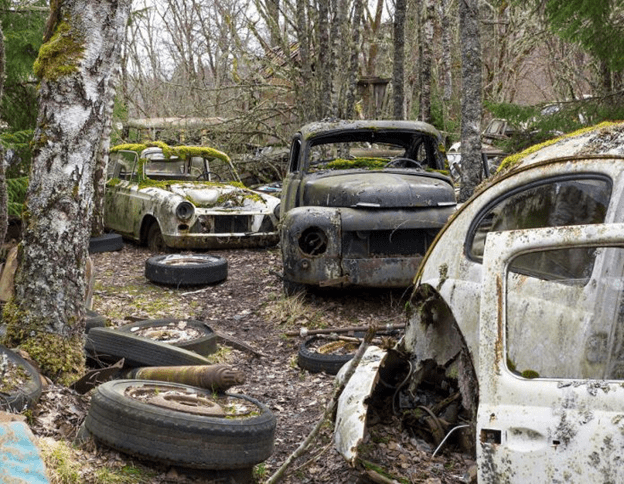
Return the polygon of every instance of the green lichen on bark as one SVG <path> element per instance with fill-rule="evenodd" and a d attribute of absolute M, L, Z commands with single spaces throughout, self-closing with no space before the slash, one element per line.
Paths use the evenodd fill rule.
<path fill-rule="evenodd" d="M 40 79 L 54 81 L 62 77 L 70 75 L 78 71 L 78 64 L 82 57 L 84 52 L 84 40 L 83 36 L 71 28 L 70 24 L 66 21 L 62 21 L 58 25 L 54 33 L 48 42 L 41 46 L 38 56 L 33 66 L 34 74 Z"/>
<path fill-rule="evenodd" d="M 7 326 L 2 342 L 6 347 L 23 349 L 37 363 L 42 374 L 61 384 L 68 385 L 83 376 L 85 368 L 84 345 L 82 335 L 76 334 L 68 336 L 47 332 L 43 330 L 47 323 L 43 318 L 39 320 L 29 319 L 25 311 L 21 310 L 11 299 L 3 308 L 2 319 Z"/>

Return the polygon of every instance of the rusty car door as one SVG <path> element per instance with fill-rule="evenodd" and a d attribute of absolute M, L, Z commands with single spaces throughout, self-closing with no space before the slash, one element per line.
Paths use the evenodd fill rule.
<path fill-rule="evenodd" d="M 127 150 L 123 150 L 112 154 L 109 162 L 110 166 L 108 178 L 116 180 L 116 183 L 108 183 L 105 193 L 105 218 L 107 227 L 120 233 L 128 235 L 132 234 L 132 227 L 131 194 L 132 190 L 136 191 L 137 183 L 136 181 L 137 177 L 136 171 L 138 168 L 138 156 L 136 152 Z"/>
<path fill-rule="evenodd" d="M 298 206 L 298 195 L 302 177 L 302 165 L 301 154 L 302 142 L 301 137 L 298 133 L 293 139 L 290 150 L 288 172 L 283 180 L 281 199 L 280 217 L 283 218 L 286 212 Z"/>
<path fill-rule="evenodd" d="M 624 264 L 624 224 L 601 224 L 488 233 L 484 258 L 484 275 L 481 299 L 478 383 L 479 387 L 479 402 L 477 414 L 477 451 L 478 479 L 480 483 L 526 483 L 531 482 L 570 483 L 624 483 L 624 468 L 621 456 L 624 449 L 624 286 L 622 275 Z M 515 361 L 522 352 L 531 353 L 529 368 L 516 368 Z M 562 271 L 560 263 L 567 260 L 567 267 Z M 534 335 L 526 338 L 524 331 Z"/>

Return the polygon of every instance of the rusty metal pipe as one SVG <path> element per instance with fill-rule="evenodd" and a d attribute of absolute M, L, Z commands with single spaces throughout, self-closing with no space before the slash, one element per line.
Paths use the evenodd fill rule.
<path fill-rule="evenodd" d="M 245 383 L 245 374 L 242 372 L 224 364 L 215 364 L 212 365 L 178 366 L 156 367 L 146 367 L 133 369 L 126 374 L 126 378 L 155 380 L 185 384 L 217 392 L 225 391 L 233 386 Z"/>

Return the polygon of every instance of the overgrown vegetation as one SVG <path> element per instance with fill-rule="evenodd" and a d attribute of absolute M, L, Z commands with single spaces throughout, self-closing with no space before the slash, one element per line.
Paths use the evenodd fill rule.
<path fill-rule="evenodd" d="M 491 114 L 493 118 L 505 118 L 515 129 L 507 139 L 494 141 L 493 144 L 507 153 L 518 153 L 530 147 L 538 145 L 567 133 L 571 133 L 585 127 L 599 124 L 605 121 L 624 119 L 624 106 L 619 96 L 609 96 L 600 98 L 592 98 L 547 104 L 538 106 L 522 106 L 514 104 L 498 103 L 485 103 L 486 108 Z"/>
<path fill-rule="evenodd" d="M 63 440 L 55 440 L 47 438 L 39 440 L 39 447 L 42 453 L 42 457 L 47 469 L 50 484 L 147 484 L 152 482 L 157 473 L 147 468 L 130 465 L 120 462 L 115 466 L 111 466 L 111 461 L 107 461 L 106 466 L 96 462 L 90 465 L 85 465 L 85 461 L 81 451 Z"/>

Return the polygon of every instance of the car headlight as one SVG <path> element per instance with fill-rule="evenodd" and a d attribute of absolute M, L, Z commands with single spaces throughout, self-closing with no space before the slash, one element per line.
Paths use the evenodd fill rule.
<path fill-rule="evenodd" d="M 273 214 L 278 221 L 280 217 L 280 203 L 279 203 L 274 207 L 273 212 Z"/>
<path fill-rule="evenodd" d="M 187 201 L 183 201 L 177 206 L 175 211 L 176 217 L 182 221 L 187 221 L 191 219 L 194 213 L 195 208 L 193 204 Z"/>
<path fill-rule="evenodd" d="M 303 231 L 299 238 L 299 246 L 303 253 L 312 256 L 320 255 L 326 252 L 328 243 L 328 238 L 326 232 L 319 227 L 313 226 Z"/>

